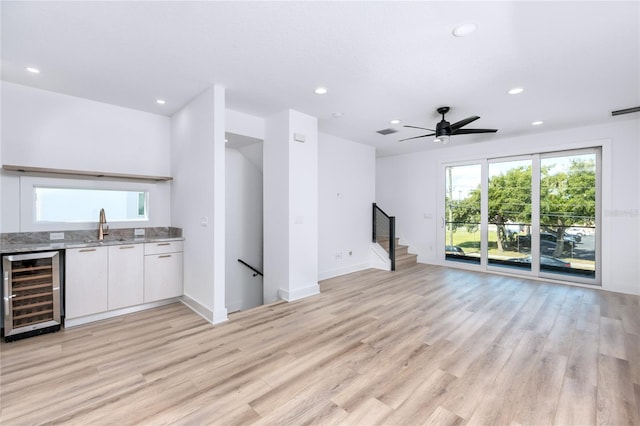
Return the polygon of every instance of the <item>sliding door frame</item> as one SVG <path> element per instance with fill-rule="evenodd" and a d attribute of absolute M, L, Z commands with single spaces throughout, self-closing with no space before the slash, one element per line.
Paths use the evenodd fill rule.
<path fill-rule="evenodd" d="M 437 183 L 438 208 L 439 225 L 436 232 L 437 248 L 436 253 L 445 265 L 463 269 L 558 281 L 574 284 L 586 284 L 592 286 L 602 286 L 602 254 L 601 250 L 602 232 L 601 220 L 603 204 L 602 195 L 602 152 L 606 147 L 596 145 L 548 152 L 490 157 L 473 160 L 440 162 Z M 596 160 L 596 195 L 595 226 L 596 230 L 594 243 L 595 257 L 595 276 L 591 278 L 584 278 L 579 276 L 542 271 L 540 267 L 540 243 L 541 159 L 588 153 L 594 153 Z M 517 271 L 496 265 L 490 265 L 488 259 L 488 238 L 489 226 L 488 211 L 489 207 L 488 192 L 488 182 L 489 164 L 510 161 L 524 160 L 531 159 L 531 172 L 532 176 L 531 189 L 531 270 L 523 270 Z M 446 173 L 447 167 L 480 165 L 481 171 L 480 263 L 476 264 L 446 259 L 444 248 L 446 244 L 446 225 L 444 200 L 446 196 Z"/>

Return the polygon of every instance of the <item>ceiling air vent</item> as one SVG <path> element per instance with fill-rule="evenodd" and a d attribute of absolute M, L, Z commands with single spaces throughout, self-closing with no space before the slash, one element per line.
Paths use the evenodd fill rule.
<path fill-rule="evenodd" d="M 391 128 L 387 128 L 385 129 L 379 130 L 376 132 L 382 135 L 387 135 L 395 133 L 399 132 L 398 131 L 398 130 Z"/>

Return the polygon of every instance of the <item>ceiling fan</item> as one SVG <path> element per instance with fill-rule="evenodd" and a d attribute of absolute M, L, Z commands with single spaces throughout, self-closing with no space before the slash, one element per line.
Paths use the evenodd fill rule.
<path fill-rule="evenodd" d="M 445 120 L 445 114 L 451 109 L 445 106 L 437 109 L 437 112 L 442 115 L 442 120 L 436 124 L 436 130 L 415 126 L 405 125 L 404 127 L 420 129 L 430 131 L 431 133 L 419 136 L 402 139 L 398 142 L 430 136 L 435 136 L 434 142 L 441 142 L 445 144 L 449 142 L 450 135 L 463 134 L 488 133 L 493 133 L 497 132 L 497 129 L 463 129 L 463 127 L 480 118 L 477 116 L 471 116 L 452 124 Z"/>

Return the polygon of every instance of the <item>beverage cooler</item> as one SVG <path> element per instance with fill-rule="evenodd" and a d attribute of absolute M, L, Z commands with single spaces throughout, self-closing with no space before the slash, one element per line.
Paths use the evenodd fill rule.
<path fill-rule="evenodd" d="M 3 256 L 3 289 L 4 335 L 6 341 L 41 333 L 59 330 L 61 325 L 60 253 L 56 251 L 9 255 Z"/>

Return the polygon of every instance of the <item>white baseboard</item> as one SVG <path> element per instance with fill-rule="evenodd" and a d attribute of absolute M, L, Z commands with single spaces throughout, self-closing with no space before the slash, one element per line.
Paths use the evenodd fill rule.
<path fill-rule="evenodd" d="M 213 323 L 214 316 L 212 311 L 194 299 L 187 295 L 183 295 L 181 298 L 181 302 L 206 320 L 211 323 Z"/>
<path fill-rule="evenodd" d="M 213 324 L 217 324 L 228 320 L 227 315 L 227 309 L 225 308 L 218 311 L 213 311 L 199 302 L 187 295 L 183 295 L 180 300 L 183 304 L 191 309 L 199 315 L 209 322 Z"/>
<path fill-rule="evenodd" d="M 289 302 L 311 296 L 316 295 L 320 293 L 320 289 L 317 282 L 301 288 L 296 289 L 290 292 L 284 289 L 278 289 L 278 294 L 279 298 Z"/>
<path fill-rule="evenodd" d="M 228 317 L 227 314 L 228 312 L 226 308 L 223 308 L 218 310 L 214 310 L 213 319 L 213 324 L 217 324 L 228 321 Z"/>
<path fill-rule="evenodd" d="M 119 309 L 98 313 L 76 318 L 65 318 L 64 323 L 64 327 L 67 328 L 73 327 L 89 323 L 128 314 L 166 305 L 179 302 L 181 300 L 177 298 L 173 298 L 160 301 Z"/>

